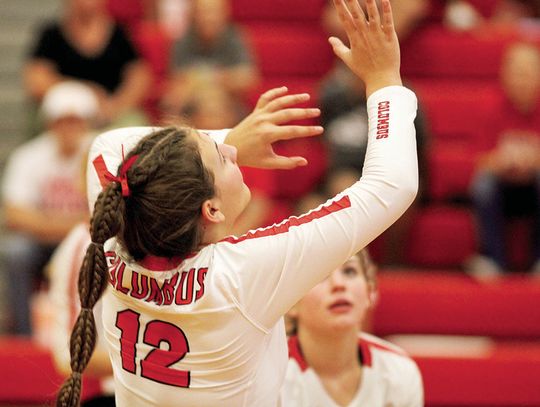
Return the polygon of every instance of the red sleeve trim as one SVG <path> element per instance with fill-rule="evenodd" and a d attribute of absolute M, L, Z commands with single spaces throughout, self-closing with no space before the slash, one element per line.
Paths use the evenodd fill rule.
<path fill-rule="evenodd" d="M 332 201 L 330 205 L 324 206 L 317 210 L 314 210 L 306 214 L 299 217 L 293 216 L 276 225 L 271 226 L 266 228 L 248 232 L 248 233 L 239 237 L 230 236 L 220 241 L 235 244 L 251 239 L 266 237 L 286 233 L 293 226 L 300 226 L 308 223 L 314 220 L 319 219 L 337 212 L 344 209 L 351 207 L 350 197 L 345 196 L 336 201 Z"/>

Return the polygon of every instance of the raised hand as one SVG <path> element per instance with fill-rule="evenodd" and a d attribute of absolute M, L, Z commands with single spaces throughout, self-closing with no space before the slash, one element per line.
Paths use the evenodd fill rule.
<path fill-rule="evenodd" d="M 225 142 L 235 146 L 238 151 L 238 161 L 239 165 L 271 169 L 290 169 L 308 164 L 304 157 L 288 157 L 277 155 L 273 149 L 272 143 L 282 140 L 320 135 L 323 131 L 322 126 L 291 125 L 286 123 L 295 120 L 302 120 L 320 116 L 320 110 L 316 108 L 294 108 L 293 106 L 306 102 L 311 98 L 308 94 L 287 94 L 288 90 L 286 87 L 272 89 L 261 95 L 253 112 L 237 125 L 227 136 Z"/>
<path fill-rule="evenodd" d="M 402 84 L 399 71 L 400 65 L 400 55 L 399 44 L 394 26 L 390 0 L 382 0 L 382 19 L 375 0 L 366 0 L 367 16 L 357 0 L 334 0 L 335 6 L 349 40 L 350 48 L 343 44 L 341 40 L 335 37 L 330 37 L 329 41 L 333 48 L 335 54 L 365 83 L 367 96 L 382 87 Z"/>

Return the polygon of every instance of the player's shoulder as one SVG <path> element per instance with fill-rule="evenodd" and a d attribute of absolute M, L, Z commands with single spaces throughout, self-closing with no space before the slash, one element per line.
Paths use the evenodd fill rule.
<path fill-rule="evenodd" d="M 416 369 L 416 364 L 406 351 L 400 347 L 386 340 L 367 333 L 361 332 L 359 335 L 359 344 L 365 365 L 383 364 L 384 365 L 400 365 L 406 369 Z"/>

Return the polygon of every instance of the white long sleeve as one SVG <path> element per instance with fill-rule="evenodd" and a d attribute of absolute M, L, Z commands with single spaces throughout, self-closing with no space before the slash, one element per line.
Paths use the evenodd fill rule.
<path fill-rule="evenodd" d="M 316 209 L 300 217 L 292 217 L 281 223 L 268 228 L 252 231 L 239 238 L 231 237 L 216 245 L 215 260 L 235 265 L 231 285 L 237 296 L 238 306 L 245 311 L 245 316 L 264 329 L 268 329 L 309 290 L 355 253 L 367 245 L 398 219 L 412 203 L 416 195 L 418 186 L 418 172 L 414 120 L 418 103 L 413 92 L 403 87 L 394 86 L 382 89 L 372 94 L 367 102 L 370 126 L 367 152 L 362 178 L 351 187 Z"/>

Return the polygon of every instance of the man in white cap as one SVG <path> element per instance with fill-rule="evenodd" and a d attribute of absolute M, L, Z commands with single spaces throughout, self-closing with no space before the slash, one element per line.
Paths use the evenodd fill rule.
<path fill-rule="evenodd" d="M 53 250 L 73 226 L 88 216 L 82 173 L 88 148 L 92 138 L 91 124 L 98 111 L 98 102 L 91 89 L 81 83 L 69 81 L 60 83 L 51 88 L 44 97 L 41 110 L 47 129 L 44 133 L 19 147 L 10 155 L 3 178 L 2 195 L 5 221 L 9 232 L 3 239 L 2 246 L 5 272 L 8 277 L 8 294 L 13 334 L 31 334 L 30 301 L 35 283 Z"/>

